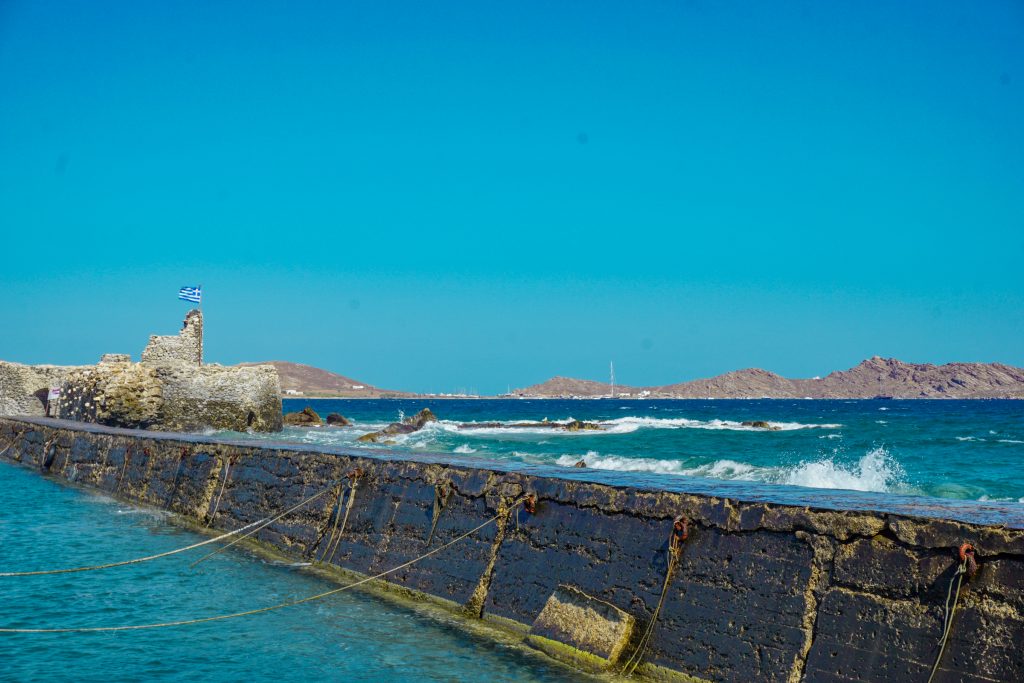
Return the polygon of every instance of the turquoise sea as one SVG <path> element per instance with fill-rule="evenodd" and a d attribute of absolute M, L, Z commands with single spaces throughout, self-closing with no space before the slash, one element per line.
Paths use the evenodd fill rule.
<path fill-rule="evenodd" d="M 0 681 L 141 681 L 444 681 L 467 680 L 520 682 L 584 680 L 579 675 L 512 647 L 463 633 L 443 618 L 399 607 L 373 596 L 352 591 L 300 606 L 234 620 L 147 631 L 58 634 L 0 634 Z M 248 610 L 330 590 L 337 585 L 304 573 L 300 567 L 271 563 L 234 548 L 191 570 L 188 563 L 209 551 L 208 547 L 139 565 L 93 572 L 33 577 L 0 577 L 0 628 L 108 626 L 160 622 Z M 207 538 L 171 525 L 165 512 L 141 508 L 49 480 L 19 466 L 0 461 L 0 571 L 22 571 L 86 565 L 133 558 L 178 548 Z"/>
<path fill-rule="evenodd" d="M 1024 504 L 1024 400 L 659 400 L 287 400 L 283 403 L 286 413 L 310 405 L 323 416 L 336 411 L 355 421 L 348 428 L 288 428 L 278 436 L 244 435 L 248 438 L 272 438 L 327 445 L 356 445 L 357 437 L 428 406 L 440 420 L 415 434 L 396 437 L 390 445 L 371 448 L 456 454 L 464 457 L 570 467 L 582 459 L 590 469 L 646 473 L 645 481 L 686 476 L 829 489 L 842 489 Z M 543 421 L 578 419 L 599 422 L 604 430 L 571 433 L 542 428 L 475 426 L 465 423 Z M 772 431 L 743 425 L 744 421 L 769 421 Z"/>

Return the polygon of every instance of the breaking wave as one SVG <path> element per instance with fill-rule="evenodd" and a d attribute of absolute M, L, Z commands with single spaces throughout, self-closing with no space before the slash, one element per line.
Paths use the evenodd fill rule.
<path fill-rule="evenodd" d="M 746 424 L 740 421 L 715 419 L 709 420 L 700 420 L 685 418 L 659 418 L 628 416 L 609 420 L 593 420 L 602 430 L 585 430 L 570 432 L 544 427 L 516 427 L 524 421 L 502 421 L 500 426 L 486 426 L 474 427 L 472 423 L 460 423 L 445 421 L 435 423 L 442 429 L 472 436 L 487 436 L 497 434 L 590 435 L 631 433 L 643 429 L 691 429 L 745 431 L 750 432 L 783 431 L 810 429 L 839 429 L 844 425 L 832 423 L 810 423 L 763 421 L 766 426 Z M 566 424 L 574 420 L 570 417 L 563 420 L 551 420 L 550 424 Z"/>
<path fill-rule="evenodd" d="M 856 463 L 846 464 L 829 457 L 804 461 L 792 466 L 766 467 L 725 459 L 694 466 L 680 460 L 662 460 L 647 458 L 630 458 L 611 455 L 601 455 L 592 451 L 581 457 L 588 467 L 605 470 L 644 472 L 729 480 L 754 481 L 816 488 L 882 492 L 907 491 L 906 472 L 885 448 L 878 447 L 864 454 Z M 558 465 L 572 466 L 581 458 L 572 454 L 557 458 Z"/>

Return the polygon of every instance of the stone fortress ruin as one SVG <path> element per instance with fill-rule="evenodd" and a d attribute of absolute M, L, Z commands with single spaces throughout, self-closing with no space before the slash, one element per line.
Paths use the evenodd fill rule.
<path fill-rule="evenodd" d="M 96 366 L 25 365 L 0 361 L 0 415 L 46 415 L 47 395 L 51 387 L 60 387 L 59 399 L 49 402 L 50 416 L 111 426 L 171 431 L 195 431 L 209 428 L 242 431 L 279 431 L 282 427 L 282 408 L 279 377 L 273 365 L 230 367 L 203 363 L 203 318 L 200 310 L 192 310 L 186 316 L 181 331 L 175 335 L 152 335 L 137 364 L 126 354 L 105 354 Z"/>

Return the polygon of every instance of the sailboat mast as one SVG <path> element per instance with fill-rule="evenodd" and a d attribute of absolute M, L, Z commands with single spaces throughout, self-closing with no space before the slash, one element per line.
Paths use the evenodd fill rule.
<path fill-rule="evenodd" d="M 612 360 L 610 363 L 610 375 L 611 393 L 611 397 L 615 398 L 616 389 L 615 388 L 615 384 L 614 363 Z"/>

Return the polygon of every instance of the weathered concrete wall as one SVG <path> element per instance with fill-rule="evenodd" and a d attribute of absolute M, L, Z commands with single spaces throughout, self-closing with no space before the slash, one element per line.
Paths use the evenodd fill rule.
<path fill-rule="evenodd" d="M 518 508 L 457 545 L 388 577 L 394 584 L 451 601 L 467 614 L 508 619 L 528 628 L 561 584 L 574 586 L 635 618 L 637 634 L 645 630 L 661 593 L 666 567 L 666 548 L 674 516 L 686 515 L 691 529 L 638 674 L 729 681 L 925 681 L 938 650 L 947 587 L 957 565 L 956 547 L 967 540 L 977 547 L 980 571 L 965 584 L 938 681 L 1020 681 L 1024 672 L 1024 530 L 863 510 L 823 510 L 694 494 L 622 487 L 422 459 L 394 459 L 352 450 L 308 451 L 297 445 L 265 445 L 115 429 L 50 420 L 0 419 L 0 456 L 131 500 L 163 507 L 219 528 L 234 528 L 281 510 L 362 470 L 347 527 L 329 562 L 368 575 L 420 556 L 426 550 L 438 484 L 453 492 L 438 518 L 432 546 L 448 541 L 502 512 L 525 492 L 538 496 L 535 515 Z M 330 494 L 259 533 L 260 539 L 300 558 L 323 555 L 339 496 L 334 488 Z"/>

